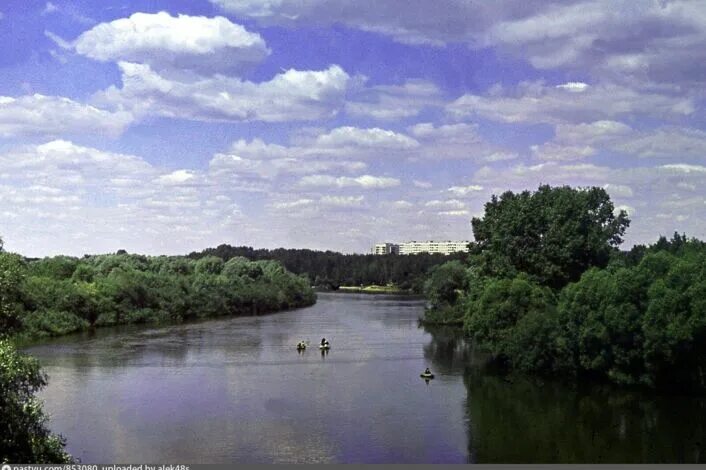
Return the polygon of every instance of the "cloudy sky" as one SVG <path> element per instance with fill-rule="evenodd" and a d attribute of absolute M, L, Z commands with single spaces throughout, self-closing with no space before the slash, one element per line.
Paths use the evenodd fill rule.
<path fill-rule="evenodd" d="M 481 0 L 187 0 L 63 1 L 3 0 L 0 4 L 0 168 L 0 233 L 7 249 L 29 255 L 97 253 L 121 249 L 152 254 L 183 253 L 223 243 L 261 247 L 303 247 L 351 252 L 366 252 L 374 242 L 431 239 L 471 239 L 470 221 L 493 193 L 536 188 L 540 183 L 603 186 L 632 219 L 625 246 L 648 242 L 675 231 L 706 239 L 706 0 L 587 0 L 583 1 Z"/>

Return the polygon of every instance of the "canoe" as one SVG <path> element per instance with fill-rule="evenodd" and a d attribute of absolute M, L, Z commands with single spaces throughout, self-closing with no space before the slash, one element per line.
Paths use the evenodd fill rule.
<path fill-rule="evenodd" d="M 420 373 L 420 377 L 426 379 L 432 379 L 434 378 L 434 374 L 426 374 L 422 373 L 421 375 Z"/>

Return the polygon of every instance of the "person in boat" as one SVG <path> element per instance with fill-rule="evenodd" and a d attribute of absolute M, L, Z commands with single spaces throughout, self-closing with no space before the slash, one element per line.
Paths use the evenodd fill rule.
<path fill-rule="evenodd" d="M 429 368 L 427 367 L 424 372 L 424 375 L 430 375 L 432 374 Z"/>
<path fill-rule="evenodd" d="M 322 338 L 321 342 L 321 346 L 326 346 L 328 343 L 328 341 L 324 338 Z"/>

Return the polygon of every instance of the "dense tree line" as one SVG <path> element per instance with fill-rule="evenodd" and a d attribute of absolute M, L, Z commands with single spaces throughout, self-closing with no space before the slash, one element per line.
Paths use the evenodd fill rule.
<path fill-rule="evenodd" d="M 468 263 L 449 263 L 434 270 L 424 286 L 431 305 L 425 317 L 430 322 L 462 324 L 465 332 L 497 359 L 515 370 L 550 375 L 598 377 L 622 384 L 667 388 L 706 389 L 706 243 L 677 234 L 670 240 L 663 237 L 651 246 L 638 245 L 627 252 L 617 250 L 629 222 L 624 212 L 616 213 L 606 192 L 599 188 L 579 189 L 541 186 L 537 192 L 507 193 L 488 202 L 483 219 L 473 219 L 474 234 L 477 241 L 472 248 Z"/>
<path fill-rule="evenodd" d="M 291 272 L 308 276 L 312 284 L 321 288 L 336 289 L 340 286 L 381 285 L 393 284 L 400 288 L 421 292 L 426 275 L 435 266 L 454 259 L 465 259 L 465 253 L 459 253 L 450 255 L 434 254 L 400 255 L 344 254 L 331 251 L 319 251 L 304 249 L 254 249 L 250 247 L 234 247 L 226 244 L 187 255 L 194 260 L 207 256 L 215 256 L 226 261 L 234 257 L 242 257 L 252 260 L 275 260 L 280 262 Z"/>
<path fill-rule="evenodd" d="M 4 330 L 12 330 L 29 337 L 60 335 L 90 327 L 134 323 L 176 321 L 226 315 L 253 315 L 309 305 L 316 299 L 307 279 L 288 272 L 276 261 L 250 261 L 241 257 L 230 258 L 226 263 L 220 258 L 209 256 L 196 260 L 183 257 L 152 257 L 128 254 L 89 256 L 80 259 L 62 256 L 26 261 L 18 255 L 0 252 L 0 292 L 6 311 L 1 312 L 0 321 Z"/>
<path fill-rule="evenodd" d="M 9 338 L 21 326 L 21 319 L 17 312 L 20 293 L 19 285 L 22 279 L 23 266 L 20 257 L 2 252 L 2 241 L 0 238 L 0 463 L 14 462 L 47 463 L 69 463 L 73 460 L 64 450 L 65 441 L 59 436 L 52 435 L 47 426 L 47 417 L 44 412 L 41 403 L 34 394 L 46 385 L 46 376 L 41 370 L 36 360 L 18 352 L 16 348 Z"/>

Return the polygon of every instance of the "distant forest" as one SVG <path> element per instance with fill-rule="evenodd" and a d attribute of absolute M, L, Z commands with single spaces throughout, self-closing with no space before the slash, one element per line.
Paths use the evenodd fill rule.
<path fill-rule="evenodd" d="M 236 247 L 224 244 L 215 248 L 211 248 L 189 254 L 189 258 L 198 259 L 208 256 L 216 256 L 226 261 L 235 257 L 243 257 L 252 261 L 265 260 L 276 260 L 283 264 L 286 269 L 292 273 L 307 275 L 314 286 L 326 289 L 336 289 L 340 286 L 379 285 L 393 284 L 401 289 L 407 289 L 421 293 L 427 273 L 434 267 L 448 261 L 456 260 L 464 261 L 467 253 L 458 253 L 450 255 L 436 254 L 394 255 L 346 254 L 330 251 L 318 251 L 306 249 L 256 249 L 244 246 Z"/>

